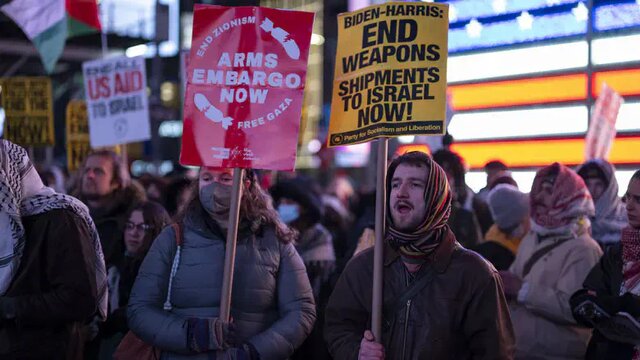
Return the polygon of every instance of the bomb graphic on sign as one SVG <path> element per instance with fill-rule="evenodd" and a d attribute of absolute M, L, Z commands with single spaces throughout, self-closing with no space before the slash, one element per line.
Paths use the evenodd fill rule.
<path fill-rule="evenodd" d="M 223 113 L 218 109 L 213 106 L 206 97 L 206 96 L 200 93 L 196 93 L 194 97 L 194 102 L 199 111 L 203 113 L 207 118 L 215 123 L 221 123 L 221 125 L 226 131 L 231 124 L 232 124 L 233 120 L 231 117 L 224 117 Z"/>
<path fill-rule="evenodd" d="M 268 75 L 263 72 L 256 71 L 252 73 L 248 71 L 238 72 L 230 72 L 214 71 L 212 75 L 213 79 L 209 79 L 211 70 L 207 70 L 206 81 L 214 84 L 223 82 L 227 85 L 265 85 L 277 87 L 283 85 L 283 75 L 278 72 L 273 72 Z M 274 54 L 250 53 L 245 54 L 241 53 L 235 53 L 232 58 L 230 53 L 223 53 L 218 62 L 218 66 L 255 66 L 276 67 L 278 58 Z M 300 50 L 298 45 L 288 32 L 280 27 L 274 27 L 274 23 L 268 17 L 261 22 L 260 28 L 280 44 L 290 58 L 297 61 L 300 57 Z M 208 119 L 215 123 L 220 123 L 223 129 L 228 130 L 234 119 L 226 115 L 219 109 L 202 93 L 195 93 L 193 101 L 198 110 Z M 237 102 L 264 103 L 268 94 L 268 90 L 236 88 L 223 89 L 220 95 L 220 102 Z M 301 78 L 296 74 L 288 74 L 284 79 L 284 85 L 290 88 L 294 88 L 301 85 Z M 243 126 L 248 124 L 239 124 Z"/>
<path fill-rule="evenodd" d="M 279 42 L 283 47 L 290 58 L 295 60 L 299 59 L 300 51 L 298 46 L 294 39 L 289 38 L 289 33 L 279 27 L 274 28 L 273 23 L 269 18 L 265 18 L 260 27 L 265 31 L 271 34 L 271 36 Z"/>
<path fill-rule="evenodd" d="M 254 7 L 228 7 L 198 5 L 194 14 L 193 46 L 190 54 L 185 99 L 183 149 L 190 149 L 180 157 L 185 164 L 233 167 L 259 166 L 263 162 L 282 170 L 294 168 L 296 150 L 311 33 L 313 22 L 313 13 Z M 291 22 L 291 17 L 301 21 Z M 276 152 L 288 153 L 287 157 Z M 195 155 L 191 149 L 198 151 Z"/>

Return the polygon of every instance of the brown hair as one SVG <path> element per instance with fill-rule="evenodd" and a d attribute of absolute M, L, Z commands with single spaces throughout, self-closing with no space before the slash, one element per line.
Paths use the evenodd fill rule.
<path fill-rule="evenodd" d="M 274 208 L 271 196 L 262 189 L 257 180 L 256 174 L 251 170 L 245 170 L 244 180 L 249 181 L 249 185 L 244 187 L 240 205 L 240 216 L 251 224 L 260 223 L 263 225 L 272 225 L 275 229 L 276 236 L 281 242 L 288 243 L 294 241 L 299 233 L 282 222 L 277 212 Z M 190 188 L 191 193 L 191 197 L 188 203 L 174 218 L 175 222 L 183 221 L 189 209 L 196 206 L 201 209 L 203 214 L 207 214 L 202 207 L 199 196 L 198 185 L 198 181 L 194 181 Z"/>
<path fill-rule="evenodd" d="M 143 246 L 142 245 L 145 255 L 155 239 L 160 233 L 164 227 L 170 224 L 171 219 L 165 208 L 159 203 L 152 201 L 145 201 L 133 207 L 128 213 L 127 220 L 128 221 L 134 211 L 141 211 L 143 217 L 144 223 L 150 225 L 150 230 L 144 235 Z"/>
<path fill-rule="evenodd" d="M 394 174 L 398 166 L 402 164 L 407 164 L 414 167 L 423 167 L 430 171 L 431 171 L 432 161 L 427 153 L 419 151 L 411 151 L 403 154 L 397 157 L 389 164 L 387 172 L 386 185 L 386 193 L 388 197 L 391 192 L 392 181 Z M 424 179 L 425 181 L 428 179 Z"/>
<path fill-rule="evenodd" d="M 131 179 L 130 174 L 127 167 L 122 158 L 112 150 L 106 149 L 101 149 L 93 151 L 87 155 L 79 172 L 80 180 L 79 184 L 80 186 L 84 169 L 89 158 L 97 156 L 110 159 L 111 161 L 113 172 L 113 181 L 117 183 L 119 189 L 123 189 L 127 187 L 131 184 Z"/>

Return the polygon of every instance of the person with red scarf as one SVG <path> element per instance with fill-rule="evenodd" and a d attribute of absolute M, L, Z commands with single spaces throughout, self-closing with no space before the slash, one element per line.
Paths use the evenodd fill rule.
<path fill-rule="evenodd" d="M 443 169 L 425 153 L 410 152 L 396 158 L 389 166 L 386 182 L 387 210 L 383 284 L 384 296 L 382 337 L 376 340 L 370 330 L 372 294 L 373 248 L 368 248 L 352 258 L 341 275 L 330 298 L 326 309 L 325 338 L 334 359 L 397 359 L 408 360 L 431 359 L 486 359 L 513 359 L 514 340 L 511 322 L 499 275 L 493 266 L 478 254 L 462 247 L 447 224 L 451 209 L 452 192 Z"/>
<path fill-rule="evenodd" d="M 589 217 L 594 215 L 594 203 L 582 178 L 566 166 L 555 163 L 538 171 L 534 180 L 530 196 L 531 231 L 523 238 L 514 261 L 508 272 L 501 272 L 510 306 L 516 337 L 516 359 L 537 359 L 554 360 L 583 359 L 591 331 L 578 325 L 573 317 L 569 301 L 572 294 L 579 289 L 586 276 L 602 255 L 600 247 L 590 235 Z"/>
<path fill-rule="evenodd" d="M 621 241 L 608 248 L 598 264 L 593 268 L 584 282 L 583 289 L 575 293 L 571 299 L 571 303 L 576 320 L 585 325 L 594 328 L 592 337 L 587 350 L 586 359 L 640 360 L 640 347 L 634 344 L 640 339 L 636 338 L 623 339 L 614 331 L 610 325 L 613 319 L 626 315 L 636 319 L 640 316 L 640 171 L 636 171 L 632 177 L 624 199 L 628 218 L 628 226 L 622 230 Z"/>

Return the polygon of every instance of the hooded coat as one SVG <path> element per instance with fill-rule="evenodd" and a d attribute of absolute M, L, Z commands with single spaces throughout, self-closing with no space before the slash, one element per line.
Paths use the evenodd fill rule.
<path fill-rule="evenodd" d="M 603 248 L 619 242 L 622 229 L 627 226 L 627 215 L 625 206 L 618 195 L 619 187 L 615 175 L 615 169 L 613 165 L 606 161 L 601 159 L 595 159 L 587 162 L 578 170 L 578 174 L 585 167 L 589 165 L 594 165 L 599 168 L 606 178 L 607 182 L 607 187 L 595 203 L 595 216 L 591 217 L 592 236 Z"/>

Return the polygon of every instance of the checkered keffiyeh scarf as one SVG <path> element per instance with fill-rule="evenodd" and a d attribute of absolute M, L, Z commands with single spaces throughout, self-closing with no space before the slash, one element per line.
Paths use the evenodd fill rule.
<path fill-rule="evenodd" d="M 623 266 L 622 268 L 623 276 L 623 281 L 620 290 L 620 295 L 623 295 L 628 292 L 640 297 L 640 230 L 629 227 L 622 230 L 621 238 Z M 635 346 L 632 360 L 640 360 L 640 346 Z"/>
<path fill-rule="evenodd" d="M 66 195 L 57 193 L 52 189 L 43 185 L 25 150 L 21 147 L 5 140 L 0 140 L 0 229 L 0 262 L 0 296 L 5 294 L 18 269 L 25 244 L 25 230 L 21 220 L 22 217 L 42 214 L 55 209 L 66 209 L 71 211 L 83 221 L 89 231 L 95 256 L 85 260 L 90 262 L 95 270 L 98 295 L 98 309 L 100 317 L 106 319 L 107 305 L 107 281 L 103 253 L 95 225 L 86 206 L 76 198 Z"/>
<path fill-rule="evenodd" d="M 404 258 L 409 261 L 421 262 L 436 249 L 446 235 L 449 230 L 447 223 L 451 210 L 452 193 L 444 171 L 439 165 L 429 157 L 428 160 L 428 177 L 424 194 L 425 204 L 427 216 L 421 225 L 412 233 L 405 233 L 394 228 L 389 209 L 387 212 L 387 223 L 389 224 L 386 237 L 388 242 L 393 248 L 397 249 Z M 390 179 L 388 179 L 387 190 L 387 195 L 390 195 Z"/>
<path fill-rule="evenodd" d="M 555 163 L 538 171 L 534 180 L 530 196 L 531 215 L 535 223 L 541 227 L 549 229 L 561 228 L 571 224 L 584 217 L 592 217 L 595 213 L 594 203 L 586 185 L 580 176 L 572 170 L 565 166 L 558 163 Z M 537 198 L 542 190 L 542 182 L 553 173 L 557 174 L 553 186 L 551 204 L 549 207 Z"/>

